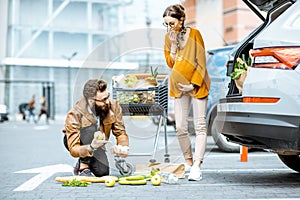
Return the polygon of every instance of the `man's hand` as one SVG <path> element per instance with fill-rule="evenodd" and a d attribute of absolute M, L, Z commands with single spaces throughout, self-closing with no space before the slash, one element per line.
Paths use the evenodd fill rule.
<path fill-rule="evenodd" d="M 117 145 L 115 145 L 111 147 L 110 150 L 112 154 L 115 154 L 123 158 L 127 157 L 129 152 L 129 147 L 127 146 Z"/>
<path fill-rule="evenodd" d="M 91 143 L 92 148 L 97 149 L 101 147 L 110 142 L 111 141 L 103 140 L 99 140 L 98 137 L 100 136 L 102 136 L 100 135 L 104 133 L 102 133 L 99 131 L 98 131 L 94 133 L 94 138 Z"/>
<path fill-rule="evenodd" d="M 179 83 L 178 82 L 179 89 L 180 91 L 185 92 L 189 92 L 193 90 L 194 88 L 192 84 L 186 85 Z"/>

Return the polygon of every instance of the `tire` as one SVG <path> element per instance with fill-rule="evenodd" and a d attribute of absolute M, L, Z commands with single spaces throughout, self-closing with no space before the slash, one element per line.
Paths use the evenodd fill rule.
<path fill-rule="evenodd" d="M 216 144 L 222 151 L 227 152 L 231 152 L 233 153 L 240 152 L 240 145 L 238 144 L 233 143 L 228 141 L 226 137 L 221 133 L 218 132 L 216 127 L 215 118 L 217 116 L 212 116 L 212 118 L 209 125 L 209 129 L 208 129 L 214 140 Z"/>
<path fill-rule="evenodd" d="M 285 165 L 291 169 L 296 171 L 299 172 L 300 172 L 300 155 L 279 155 L 278 153 L 278 155 L 280 159 Z"/>
<path fill-rule="evenodd" d="M 117 166 L 117 168 L 118 168 L 121 175 L 126 176 L 132 175 L 134 171 L 134 167 L 129 163 L 126 163 L 127 171 L 123 171 L 125 170 L 120 166 Z"/>

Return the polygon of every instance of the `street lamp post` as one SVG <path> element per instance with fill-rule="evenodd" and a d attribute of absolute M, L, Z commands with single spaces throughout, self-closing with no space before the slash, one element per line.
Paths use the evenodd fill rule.
<path fill-rule="evenodd" d="M 63 55 L 62 57 L 68 61 L 68 74 L 67 72 L 68 76 L 67 78 L 68 80 L 68 109 L 72 108 L 71 107 L 71 100 L 72 102 L 71 93 L 71 61 L 77 54 L 77 52 L 73 52 L 71 56 L 68 57 L 68 56 Z"/>

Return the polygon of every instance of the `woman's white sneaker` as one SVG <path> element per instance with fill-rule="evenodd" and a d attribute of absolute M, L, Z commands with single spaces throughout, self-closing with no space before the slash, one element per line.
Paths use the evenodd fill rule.
<path fill-rule="evenodd" d="M 191 168 L 190 173 L 188 177 L 188 180 L 191 181 L 198 181 L 202 179 L 202 173 L 200 167 L 196 166 L 193 165 Z"/>
<path fill-rule="evenodd" d="M 190 172 L 191 168 L 191 166 L 186 163 L 184 163 L 185 171 L 185 173 Z"/>

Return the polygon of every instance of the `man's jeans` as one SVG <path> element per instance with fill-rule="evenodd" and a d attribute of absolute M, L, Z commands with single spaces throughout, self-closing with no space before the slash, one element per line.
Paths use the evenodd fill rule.
<path fill-rule="evenodd" d="M 89 165 L 89 168 L 95 176 L 100 177 L 105 175 L 109 175 L 109 165 L 107 156 L 105 152 L 102 148 L 98 148 L 94 153 L 93 157 L 89 157 L 79 158 L 79 162 L 84 163 Z M 80 130 L 81 140 L 81 145 L 86 145 L 91 143 L 95 132 L 97 128 L 96 129 L 96 125 L 91 125 L 93 126 L 83 128 Z M 68 151 L 70 151 L 69 150 L 67 143 L 67 139 L 65 135 L 63 141 L 63 142 Z"/>

